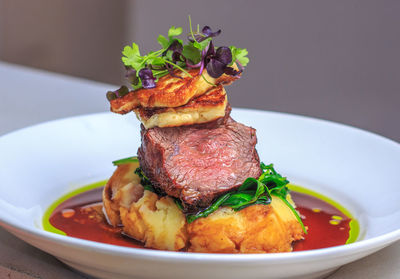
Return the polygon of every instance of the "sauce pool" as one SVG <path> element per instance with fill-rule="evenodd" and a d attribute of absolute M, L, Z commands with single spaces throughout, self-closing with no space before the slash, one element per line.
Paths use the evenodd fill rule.
<path fill-rule="evenodd" d="M 122 246 L 140 248 L 145 248 L 141 243 L 122 234 L 122 229 L 118 227 L 114 228 L 108 224 L 102 210 L 102 193 L 103 187 L 98 187 L 73 196 L 62 202 L 44 219 L 44 226 L 46 230 L 68 235 L 69 236 L 98 242 Z M 324 248 L 346 244 L 351 237 L 350 226 L 352 219 L 336 207 L 325 201 L 314 196 L 302 193 L 291 191 L 291 195 L 297 207 L 296 207 L 308 232 L 305 236 L 304 240 L 296 241 L 293 246 L 293 251 L 298 251 Z"/>

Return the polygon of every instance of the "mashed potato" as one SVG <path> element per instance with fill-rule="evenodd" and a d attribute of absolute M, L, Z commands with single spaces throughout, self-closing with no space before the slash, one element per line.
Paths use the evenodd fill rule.
<path fill-rule="evenodd" d="M 302 228 L 291 211 L 279 198 L 273 197 L 271 205 L 254 205 L 238 211 L 225 207 L 219 209 L 205 218 L 200 218 L 188 225 L 185 216 L 175 203 L 173 199 L 167 196 L 161 197 L 154 193 L 143 189 L 138 178 L 133 172 L 138 167 L 137 163 L 120 165 L 105 187 L 103 196 L 104 210 L 111 225 L 116 226 L 121 223 L 126 234 L 144 243 L 145 247 L 172 251 L 187 250 L 191 252 L 218 253 L 257 253 L 288 252 L 292 250 L 291 242 L 301 239 L 303 235 Z"/>

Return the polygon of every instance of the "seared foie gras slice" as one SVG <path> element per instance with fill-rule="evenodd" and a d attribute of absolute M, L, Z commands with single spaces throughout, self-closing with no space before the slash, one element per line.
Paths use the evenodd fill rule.
<path fill-rule="evenodd" d="M 155 88 L 147 89 L 140 89 L 130 92 L 124 96 L 110 101 L 112 112 L 123 114 L 127 113 L 138 107 L 150 108 L 171 107 L 179 107 L 188 103 L 191 99 L 204 94 L 214 87 L 212 84 L 219 85 L 228 85 L 240 77 L 239 76 L 235 77 L 224 74 L 218 78 L 213 78 L 208 75 L 207 71 L 203 71 L 204 79 L 199 73 L 199 69 L 193 69 L 188 71 L 192 76 L 191 78 L 185 73 L 181 71 L 174 71 L 175 75 L 179 76 L 180 78 L 169 75 L 162 77 L 158 80 Z"/>
<path fill-rule="evenodd" d="M 183 106 L 172 108 L 145 108 L 141 107 L 134 109 L 135 112 L 138 118 L 143 124 L 146 129 L 157 127 L 173 127 L 186 125 L 199 124 L 213 121 L 220 118 L 224 117 L 227 104 L 228 104 L 225 90 L 222 85 L 220 85 L 211 89 L 205 94 L 193 99 Z"/>

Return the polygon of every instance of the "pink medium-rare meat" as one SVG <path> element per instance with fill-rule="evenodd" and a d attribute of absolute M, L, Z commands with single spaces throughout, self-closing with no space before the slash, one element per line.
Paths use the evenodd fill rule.
<path fill-rule="evenodd" d="M 255 146 L 257 142 L 255 130 L 233 120 L 229 115 L 222 121 L 200 125 L 185 126 L 170 128 L 159 128 L 145 129 L 142 125 L 142 144 L 138 151 L 139 162 L 143 171 L 157 190 L 170 196 L 180 199 L 187 211 L 193 211 L 199 208 L 206 207 L 216 198 L 222 194 L 238 187 L 249 177 L 258 178 L 261 174 L 259 158 Z"/>

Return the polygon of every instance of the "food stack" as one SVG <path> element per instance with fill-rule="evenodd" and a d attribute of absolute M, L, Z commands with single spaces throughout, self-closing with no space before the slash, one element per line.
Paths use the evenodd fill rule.
<path fill-rule="evenodd" d="M 231 110 L 224 87 L 238 79 L 242 72 L 237 66 L 238 61 L 232 61 L 232 48 L 219 47 L 216 52 L 210 39 L 207 47 L 202 51 L 203 57 L 199 67 L 186 67 L 184 71 L 174 59 L 166 63 L 173 63 L 177 66 L 156 81 L 148 67 L 138 73 L 144 87 L 128 92 L 124 88 L 110 97 L 111 111 L 122 114 L 133 111 L 141 122 L 141 145 L 138 150 L 137 157 L 122 161 L 109 181 L 103 193 L 104 208 L 110 224 L 114 226 L 123 226 L 124 233 L 143 243 L 146 247 L 169 250 L 186 250 L 196 252 L 249 253 L 291 251 L 291 242 L 302 237 L 302 228 L 289 208 L 279 199 L 260 193 L 259 188 L 250 190 L 250 185 L 264 173 L 255 146 L 257 142 L 255 129 L 237 122 L 230 117 Z M 215 34 L 206 26 L 203 30 L 203 36 Z M 202 37 L 197 39 L 192 33 L 194 41 L 198 42 Z M 217 66 L 224 62 L 222 71 Z M 173 40 L 163 53 L 174 44 Z M 178 56 L 182 64 L 184 58 Z"/>

